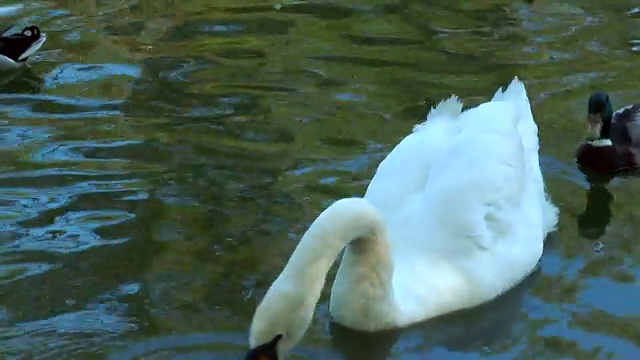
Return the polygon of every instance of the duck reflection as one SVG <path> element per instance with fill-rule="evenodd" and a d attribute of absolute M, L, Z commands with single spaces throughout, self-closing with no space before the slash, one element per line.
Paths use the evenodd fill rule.
<path fill-rule="evenodd" d="M 603 236 L 612 217 L 611 205 L 613 201 L 613 196 L 606 187 L 616 176 L 620 176 L 625 174 L 598 174 L 590 171 L 583 167 L 578 168 L 585 176 L 585 178 L 589 184 L 589 188 L 587 192 L 587 199 L 585 209 L 577 218 L 578 233 L 581 236 L 594 241 Z"/>
<path fill-rule="evenodd" d="M 500 352 L 517 345 L 524 326 L 520 326 L 528 321 L 527 312 L 523 305 L 526 293 L 533 284 L 540 272 L 539 268 L 533 274 L 519 285 L 492 302 L 479 307 L 454 313 L 405 329 L 373 333 L 361 332 L 346 328 L 336 323 L 331 323 L 330 328 L 332 349 L 337 352 L 346 360 L 383 360 L 397 358 L 422 358 L 431 355 L 437 358 L 447 352 L 466 353 L 478 353 L 490 348 L 492 352 Z"/>
<path fill-rule="evenodd" d="M 0 93 L 39 93 L 43 84 L 43 78 L 34 72 L 32 68 L 28 67 L 24 67 L 10 71 L 4 71 L 0 72 Z"/>
<path fill-rule="evenodd" d="M 613 195 L 607 190 L 605 186 L 597 184 L 591 184 L 587 194 L 587 203 L 583 212 L 578 217 L 577 221 L 579 234 L 587 239 L 596 240 L 603 236 L 612 217 L 611 204 L 613 200 Z"/>

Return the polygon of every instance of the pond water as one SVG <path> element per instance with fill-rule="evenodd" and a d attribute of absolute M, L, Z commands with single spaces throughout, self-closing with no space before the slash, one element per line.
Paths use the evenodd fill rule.
<path fill-rule="evenodd" d="M 0 13 L 0 23 L 38 24 L 49 39 L 26 70 L 0 80 L 0 356 L 22 359 L 238 359 L 246 348 L 247 330 L 256 305 L 289 256 L 306 227 L 327 204 L 340 197 L 362 195 L 378 163 L 435 102 L 456 92 L 470 106 L 489 99 L 497 87 L 506 85 L 515 74 L 526 82 L 540 132 L 542 165 L 549 191 L 561 211 L 558 231 L 549 238 L 539 271 L 517 288 L 490 304 L 398 331 L 364 335 L 329 323 L 327 286 L 310 330 L 292 357 L 314 359 L 632 358 L 640 354 L 639 179 L 617 178 L 605 186 L 591 185 L 573 164 L 574 148 L 584 135 L 587 97 L 597 88 L 609 91 L 616 107 L 639 100 L 640 10 L 636 1 L 378 0 L 295 1 L 223 0 L 138 1 L 54 0 L 29 2 L 5 1 Z"/>

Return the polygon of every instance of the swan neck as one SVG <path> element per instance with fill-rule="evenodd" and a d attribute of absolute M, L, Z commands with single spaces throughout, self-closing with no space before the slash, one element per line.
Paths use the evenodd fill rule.
<path fill-rule="evenodd" d="M 381 272 L 376 269 L 383 269 L 384 276 L 379 278 L 390 279 L 392 274 L 391 257 L 387 240 L 385 224 L 379 211 L 363 198 L 349 198 L 336 201 L 320 214 L 305 233 L 286 266 L 267 292 L 257 309 L 252 322 L 250 334 L 250 343 L 252 347 L 268 343 L 277 335 L 283 335 L 279 348 L 279 353 L 284 353 L 294 346 L 303 336 L 311 322 L 315 308 L 323 289 L 328 271 L 343 249 L 347 248 L 336 278 L 337 283 L 368 284 L 372 282 L 367 275 L 373 266 L 375 274 Z M 377 281 L 373 286 L 386 294 L 390 285 L 390 281 Z M 346 271 L 349 266 L 353 271 Z"/>
<path fill-rule="evenodd" d="M 362 198 L 349 198 L 339 200 L 322 212 L 309 228 L 296 248 L 282 274 L 297 284 L 301 284 L 309 296 L 314 296 L 317 301 L 323 288 L 327 274 L 332 265 L 345 247 L 352 245 L 360 250 L 371 248 L 377 254 L 380 248 L 380 242 L 387 248 L 385 225 L 381 215 L 375 207 Z M 366 256 L 371 252 L 357 251 Z"/>

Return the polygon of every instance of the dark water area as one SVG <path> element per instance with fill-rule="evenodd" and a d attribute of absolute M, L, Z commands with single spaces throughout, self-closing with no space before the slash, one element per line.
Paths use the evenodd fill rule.
<path fill-rule="evenodd" d="M 632 359 L 640 354 L 640 241 L 640 179 L 629 177 L 590 183 L 573 162 L 575 147 L 584 135 L 588 95 L 597 89 L 608 90 L 616 108 L 639 100 L 640 11 L 634 1 L 424 1 L 412 0 L 260 1 L 256 0 L 176 1 L 5 1 L 0 8 L 0 23 L 37 24 L 49 37 L 25 70 L 0 76 L 0 355 L 10 359 L 238 359 L 247 347 L 247 331 L 255 306 L 284 264 L 307 226 L 326 205 L 340 197 L 362 195 L 380 160 L 422 119 L 431 105 L 455 92 L 470 106 L 487 100 L 516 75 L 526 82 L 540 134 L 542 168 L 549 191 L 560 210 L 559 228 L 547 242 L 540 269 L 520 286 L 490 304 L 398 331 L 365 335 L 329 323 L 327 286 L 310 330 L 291 358 L 298 359 L 577 359 Z"/>

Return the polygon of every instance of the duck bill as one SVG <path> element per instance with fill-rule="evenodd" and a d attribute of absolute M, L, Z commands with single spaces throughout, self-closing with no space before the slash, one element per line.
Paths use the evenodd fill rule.
<path fill-rule="evenodd" d="M 587 131 L 588 133 L 588 137 L 591 139 L 598 139 L 600 136 L 600 134 L 602 126 L 602 121 L 600 115 L 596 114 L 589 114 L 588 117 L 588 127 Z"/>

